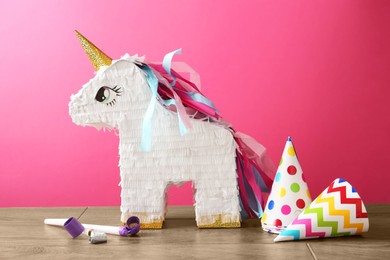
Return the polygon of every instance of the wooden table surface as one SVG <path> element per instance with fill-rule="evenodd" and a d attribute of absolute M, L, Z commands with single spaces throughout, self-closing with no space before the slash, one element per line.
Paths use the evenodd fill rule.
<path fill-rule="evenodd" d="M 62 227 L 48 226 L 43 223 L 44 218 L 67 218 L 71 216 L 78 217 L 82 223 L 118 226 L 120 213 L 118 207 L 59 208 L 0 208 L 0 259 L 24 259 L 28 258 L 49 259 L 80 259 L 84 258 L 145 259 L 290 259 L 390 259 L 390 204 L 385 205 L 368 205 L 367 209 L 369 214 L 370 226 L 369 232 L 361 236 L 310 240 L 276 243 L 272 242 L 275 236 L 261 231 L 259 220 L 248 220 L 243 222 L 242 228 L 234 229 L 197 229 L 194 218 L 194 209 L 190 207 L 169 207 L 166 221 L 162 230 L 141 230 L 137 237 L 130 237 L 108 236 L 108 243 L 102 244 L 90 244 L 84 235 L 73 240 Z"/>

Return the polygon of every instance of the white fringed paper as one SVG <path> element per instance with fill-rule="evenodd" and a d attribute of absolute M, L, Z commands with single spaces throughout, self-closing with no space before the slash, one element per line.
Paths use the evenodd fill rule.
<path fill-rule="evenodd" d="M 138 215 L 143 224 L 163 222 L 165 214 L 166 202 L 165 195 L 167 187 L 172 184 L 179 184 L 192 180 L 195 191 L 195 206 L 196 218 L 198 226 L 205 226 L 212 225 L 217 222 L 221 224 L 236 222 L 240 222 L 240 209 L 238 195 L 236 167 L 236 145 L 231 132 L 220 126 L 199 120 L 191 119 L 192 129 L 188 129 L 188 133 L 182 137 L 179 132 L 178 115 L 157 102 L 155 108 L 152 121 L 152 150 L 148 152 L 141 151 L 140 148 L 144 116 L 152 96 L 143 71 L 134 64 L 139 57 L 124 56 L 121 60 L 114 61 L 110 67 L 101 67 L 94 78 L 87 83 L 77 94 L 72 96 L 69 104 L 71 117 L 75 124 L 83 126 L 93 126 L 97 128 L 107 128 L 119 130 L 120 143 L 119 147 L 121 184 L 121 199 L 122 223 L 131 215 Z M 120 96 L 110 90 L 110 95 L 115 95 L 116 103 L 111 105 L 103 104 L 94 99 L 101 86 L 120 88 Z"/>

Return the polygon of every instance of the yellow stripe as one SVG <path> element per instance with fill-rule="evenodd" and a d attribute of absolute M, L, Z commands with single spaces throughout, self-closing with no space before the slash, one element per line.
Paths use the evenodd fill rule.
<path fill-rule="evenodd" d="M 334 197 L 324 198 L 323 199 L 322 194 L 320 194 L 316 200 L 317 204 L 323 202 L 328 203 L 329 207 L 329 215 L 332 216 L 343 216 L 344 218 L 344 228 L 356 228 L 357 230 L 356 234 L 358 234 L 362 233 L 362 228 L 363 230 L 364 224 L 362 223 L 350 223 L 350 211 L 348 210 L 337 210 L 335 206 Z"/>

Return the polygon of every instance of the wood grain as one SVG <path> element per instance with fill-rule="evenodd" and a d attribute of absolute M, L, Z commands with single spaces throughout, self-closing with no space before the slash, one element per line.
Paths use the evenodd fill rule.
<path fill-rule="evenodd" d="M 63 228 L 43 225 L 43 218 L 66 218 L 71 216 L 78 217 L 86 208 L 40 208 L 0 209 L 0 259 L 30 258 L 45 259 L 115 258 L 120 259 L 129 258 L 150 259 L 316 259 L 388 259 L 390 255 L 390 205 L 369 205 L 370 231 L 363 236 L 291 242 L 273 243 L 274 236 L 261 231 L 259 220 L 248 220 L 243 222 L 242 228 L 234 229 L 197 229 L 195 222 L 194 209 L 190 207 L 169 207 L 163 230 L 142 230 L 137 237 L 124 238 L 117 236 L 109 236 L 108 244 L 90 245 L 85 237 L 72 239 Z M 119 225 L 120 212 L 118 207 L 89 207 L 80 218 L 81 223 L 108 225 Z"/>
<path fill-rule="evenodd" d="M 78 216 L 83 212 L 85 208 L 10 208 L 6 209 L 0 209 L 0 259 L 24 259 L 28 258 L 51 259 L 65 259 L 72 255 L 74 249 L 72 245 L 77 245 L 76 241 L 72 241 L 63 229 L 49 226 L 43 224 L 44 218 L 65 218 L 68 216 Z"/>

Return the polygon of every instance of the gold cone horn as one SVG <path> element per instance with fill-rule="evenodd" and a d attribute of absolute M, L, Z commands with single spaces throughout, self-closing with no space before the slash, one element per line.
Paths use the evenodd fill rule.
<path fill-rule="evenodd" d="M 113 60 L 109 57 L 86 38 L 76 30 L 76 34 L 80 41 L 84 49 L 93 65 L 95 69 L 95 71 L 98 71 L 101 66 L 110 66 Z"/>

